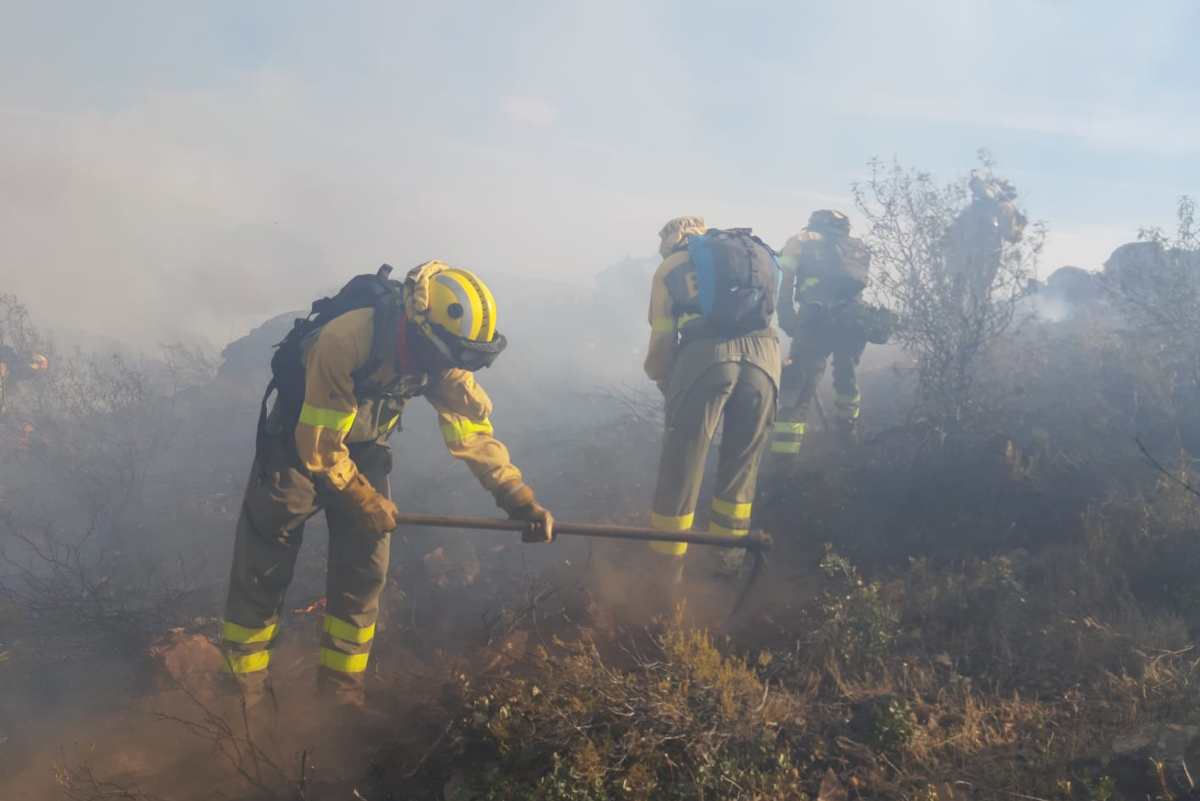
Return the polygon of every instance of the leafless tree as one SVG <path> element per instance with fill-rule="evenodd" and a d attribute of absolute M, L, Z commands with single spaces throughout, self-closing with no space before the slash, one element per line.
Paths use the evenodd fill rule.
<path fill-rule="evenodd" d="M 995 173 L 993 160 L 981 150 L 978 170 L 943 186 L 928 173 L 877 160 L 871 161 L 869 179 L 852 187 L 856 205 L 867 221 L 865 239 L 873 254 L 873 293 L 898 313 L 897 339 L 917 357 L 916 419 L 940 440 L 968 430 L 984 420 L 990 404 L 978 384 L 984 354 L 1012 326 L 1018 303 L 1026 291 L 1044 243 L 1045 229 L 1041 223 L 1024 226 L 1024 215 L 1017 211 L 1013 186 Z M 998 218 L 1006 214 L 1009 228 L 974 250 L 967 223 L 976 212 L 983 191 L 995 195 L 998 227 L 1006 222 Z"/>
<path fill-rule="evenodd" d="M 1195 201 L 1190 196 L 1181 196 L 1178 202 L 1175 234 L 1169 235 L 1157 226 L 1139 230 L 1139 243 L 1119 249 L 1106 266 L 1106 278 L 1121 307 L 1133 324 L 1138 335 L 1157 344 L 1162 357 L 1177 375 L 1179 380 L 1194 386 L 1200 384 L 1200 232 Z M 1136 248 L 1132 258 L 1122 259 L 1117 256 L 1127 248 Z"/>

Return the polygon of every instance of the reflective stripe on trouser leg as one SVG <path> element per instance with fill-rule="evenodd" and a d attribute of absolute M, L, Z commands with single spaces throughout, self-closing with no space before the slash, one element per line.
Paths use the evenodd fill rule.
<path fill-rule="evenodd" d="M 861 395 L 858 391 L 851 394 L 843 394 L 839 393 L 835 395 L 835 407 L 838 417 L 843 420 L 850 421 L 857 420 L 860 414 Z"/>
<path fill-rule="evenodd" d="M 691 528 L 703 477 L 709 447 L 728 403 L 738 385 L 741 363 L 736 361 L 710 361 L 705 359 L 690 360 L 682 356 L 676 361 L 668 389 L 666 422 L 653 505 L 652 526 L 662 531 L 684 531 Z M 655 552 L 673 556 L 683 556 L 688 550 L 686 543 L 652 543 Z M 704 349 L 690 352 L 705 355 Z"/>
<path fill-rule="evenodd" d="M 221 647 L 225 672 L 237 675 L 256 673 L 267 669 L 270 659 L 270 646 L 274 639 L 278 628 L 277 622 L 272 622 L 260 627 L 247 627 L 225 619 L 222 626 Z"/>
<path fill-rule="evenodd" d="M 376 627 L 373 622 L 366 626 L 358 626 L 327 613 L 324 620 L 324 635 L 320 655 L 320 664 L 322 668 L 344 674 L 361 674 L 366 670 Z"/>
<path fill-rule="evenodd" d="M 295 562 L 303 537 L 304 522 L 317 509 L 316 490 L 310 477 L 298 467 L 290 447 L 280 439 L 266 442 L 251 472 L 238 519 L 229 587 L 221 630 L 221 649 L 226 673 L 231 674 L 245 697 L 257 696 L 265 688 L 272 649 L 279 633 L 279 611 L 293 575 Z"/>
<path fill-rule="evenodd" d="M 772 454 L 793 455 L 800 453 L 806 432 L 806 422 L 802 420 L 780 420 L 775 423 L 770 449 Z"/>
<path fill-rule="evenodd" d="M 658 530 L 670 532 L 681 532 L 690 530 L 694 521 L 694 512 L 679 516 L 670 516 L 653 513 L 651 517 L 652 527 Z M 651 549 L 664 555 L 673 556 L 683 556 L 687 551 L 688 547 L 687 543 L 675 542 L 650 542 Z"/>
<path fill-rule="evenodd" d="M 338 507 L 327 510 L 330 531 L 327 582 L 327 604 L 318 675 L 318 686 L 337 695 L 348 693 L 351 697 L 361 693 L 375 636 L 381 596 L 387 577 L 390 536 L 374 534 L 361 528 L 357 520 Z M 357 465 L 376 490 L 390 496 L 387 477 L 391 462 L 390 452 L 381 446 L 371 445 L 351 450 Z"/>
<path fill-rule="evenodd" d="M 752 506 L 751 502 L 731 502 L 718 498 L 714 498 L 711 505 L 708 529 L 710 533 L 732 536 L 748 536 L 751 526 Z"/>

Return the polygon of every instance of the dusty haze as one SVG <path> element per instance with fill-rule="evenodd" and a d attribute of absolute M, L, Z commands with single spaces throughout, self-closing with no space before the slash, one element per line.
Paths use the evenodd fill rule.
<path fill-rule="evenodd" d="M 1093 268 L 1143 220 L 1168 218 L 1172 199 L 1195 177 L 1198 121 L 1185 35 L 1197 12 L 1189 2 L 1157 4 L 1153 19 L 1124 4 L 1104 4 L 1106 13 L 1032 0 L 996 8 L 947 1 L 917 4 L 855 2 L 816 10 L 758 4 L 608 3 L 592 9 L 533 2 L 501 13 L 468 5 L 362 4 L 333 13 L 319 3 L 209 4 L 183 12 L 147 2 L 105 8 L 76 4 L 7 4 L 0 48 L 0 285 L 30 302 L 46 327 L 126 339 L 198 337 L 218 345 L 281 309 L 300 306 L 350 273 L 386 261 L 406 266 L 434 256 L 488 273 L 546 276 L 585 286 L 596 271 L 626 255 L 653 255 L 657 226 L 678 213 L 700 213 L 720 225 L 752 225 L 778 245 L 818 206 L 850 207 L 848 188 L 869 156 L 893 156 L 950 175 L 982 145 L 993 148 L 1052 233 L 1044 266 L 1075 263 Z"/>

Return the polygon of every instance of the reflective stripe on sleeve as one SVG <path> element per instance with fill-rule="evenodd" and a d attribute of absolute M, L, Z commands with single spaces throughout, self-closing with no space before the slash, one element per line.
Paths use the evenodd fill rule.
<path fill-rule="evenodd" d="M 652 333 L 669 333 L 675 331 L 676 322 L 674 317 L 660 317 L 654 319 L 651 324 Z"/>
<path fill-rule="evenodd" d="M 327 669 L 345 673 L 360 673 L 365 671 L 369 660 L 369 653 L 353 654 L 346 654 L 323 647 L 320 651 L 320 665 Z"/>
<path fill-rule="evenodd" d="M 225 672 L 235 674 L 242 674 L 256 672 L 267 669 L 270 659 L 270 651 L 265 650 L 248 654 L 241 655 L 229 653 L 224 654 L 224 663 L 223 668 Z"/>
<path fill-rule="evenodd" d="M 358 410 L 348 412 L 319 408 L 304 402 L 300 413 L 299 422 L 314 428 L 322 428 L 344 433 L 349 431 L 353 425 Z"/>
<path fill-rule="evenodd" d="M 796 294 L 799 295 L 811 289 L 820 283 L 820 279 L 813 277 L 807 277 L 796 287 Z"/>
<path fill-rule="evenodd" d="M 800 454 L 802 447 L 802 443 L 798 442 L 776 441 L 771 444 L 770 452 L 780 454 Z"/>
<path fill-rule="evenodd" d="M 441 424 L 441 431 L 446 445 L 454 445 L 462 442 L 474 435 L 483 434 L 492 435 L 494 431 L 492 424 L 486 419 L 481 422 L 477 422 L 464 418 L 455 418 Z"/>
<path fill-rule="evenodd" d="M 778 434 L 794 434 L 803 435 L 806 431 L 806 422 L 802 421 L 798 422 L 784 421 L 774 423 L 774 431 Z"/>
<path fill-rule="evenodd" d="M 362 628 L 327 614 L 324 619 L 324 630 L 334 638 L 356 644 L 363 644 L 371 641 L 374 637 L 376 627 L 374 623 L 369 626 Z"/>
<path fill-rule="evenodd" d="M 274 623 L 262 628 L 248 628 L 227 620 L 222 625 L 222 641 L 239 644 L 252 644 L 270 641 L 274 636 L 278 625 Z"/>

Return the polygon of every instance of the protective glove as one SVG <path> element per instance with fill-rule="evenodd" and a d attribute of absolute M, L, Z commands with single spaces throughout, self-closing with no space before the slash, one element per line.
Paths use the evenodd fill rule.
<path fill-rule="evenodd" d="M 535 501 L 508 511 L 510 519 L 526 521 L 530 524 L 522 534 L 522 541 L 526 543 L 549 543 L 554 541 L 554 519 L 551 513 Z"/>
<path fill-rule="evenodd" d="M 356 473 L 347 485 L 340 492 L 338 498 L 343 508 L 353 519 L 355 524 L 374 534 L 384 534 L 396 529 L 398 522 L 398 510 L 394 503 L 377 491 L 361 473 Z"/>

